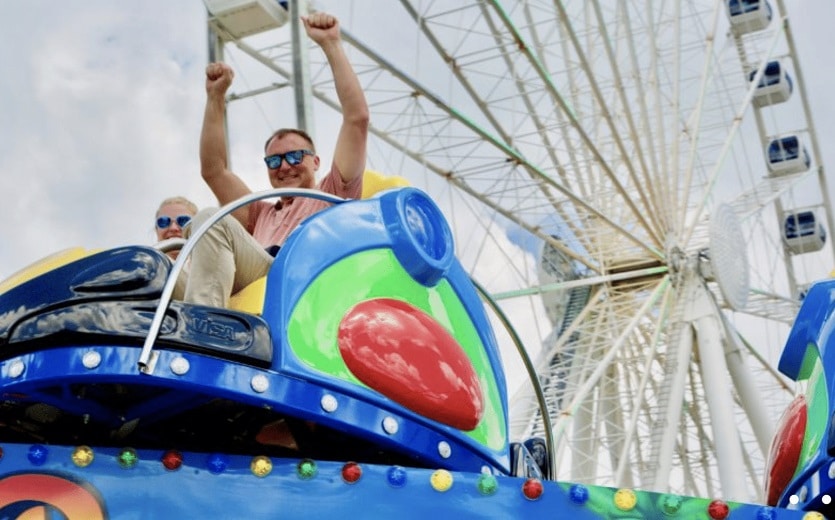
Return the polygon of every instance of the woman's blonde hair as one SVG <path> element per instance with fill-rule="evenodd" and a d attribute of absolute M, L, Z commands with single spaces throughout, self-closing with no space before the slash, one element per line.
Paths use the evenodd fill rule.
<path fill-rule="evenodd" d="M 185 206 L 193 216 L 195 214 L 199 211 L 197 207 L 193 202 L 186 198 L 181 196 L 175 196 L 164 199 L 160 204 L 156 212 L 158 216 L 163 206 L 170 204 L 180 204 Z"/>

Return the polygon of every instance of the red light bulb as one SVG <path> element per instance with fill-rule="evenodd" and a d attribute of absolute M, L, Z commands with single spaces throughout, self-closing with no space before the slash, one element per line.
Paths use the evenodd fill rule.
<path fill-rule="evenodd" d="M 535 478 L 528 478 L 525 482 L 522 487 L 522 491 L 525 497 L 531 500 L 536 500 L 541 497 L 544 490 L 542 484 L 540 480 Z"/>
<path fill-rule="evenodd" d="M 727 518 L 730 512 L 729 507 L 726 503 L 721 500 L 716 499 L 710 502 L 708 509 L 708 513 L 711 519 L 716 520 L 723 520 Z"/>
<path fill-rule="evenodd" d="M 362 468 L 355 462 L 347 462 L 342 469 L 342 476 L 343 480 L 347 483 L 352 484 L 358 481 L 362 474 Z"/>
<path fill-rule="evenodd" d="M 182 464 L 183 460 L 182 454 L 175 450 L 170 450 L 163 454 L 162 463 L 165 468 L 172 471 L 180 468 Z"/>

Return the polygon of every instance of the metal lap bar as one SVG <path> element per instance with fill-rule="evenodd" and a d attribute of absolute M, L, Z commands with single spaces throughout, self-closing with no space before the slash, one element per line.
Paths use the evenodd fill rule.
<path fill-rule="evenodd" d="M 543 475 L 547 479 L 556 480 L 557 470 L 555 452 L 556 454 L 556 446 L 554 442 L 551 418 L 542 386 L 535 367 L 521 339 L 507 316 L 498 304 L 496 299 L 482 286 L 470 276 L 470 280 L 482 298 L 494 312 L 509 334 L 525 367 L 530 382 L 533 387 L 539 408 L 539 412 L 543 423 L 543 428 L 548 456 L 548 475 Z"/>
<path fill-rule="evenodd" d="M 197 241 L 201 239 L 212 226 L 224 217 L 247 204 L 264 199 L 278 197 L 307 197 L 331 203 L 343 203 L 345 199 L 318 190 L 298 188 L 294 189 L 278 188 L 249 194 L 223 206 L 196 230 L 185 244 L 173 265 L 163 290 L 138 361 L 138 369 L 141 373 L 152 374 L 155 365 L 153 347 L 166 312 L 169 306 L 177 280 L 187 260 Z"/>

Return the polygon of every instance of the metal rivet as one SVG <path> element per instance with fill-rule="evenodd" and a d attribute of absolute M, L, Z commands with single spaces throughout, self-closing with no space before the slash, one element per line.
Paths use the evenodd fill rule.
<path fill-rule="evenodd" d="M 452 451 L 450 445 L 446 441 L 442 441 L 438 443 L 438 452 L 441 457 L 446 459 L 450 457 Z"/>
<path fill-rule="evenodd" d="M 100 365 L 101 361 L 101 356 L 98 352 L 94 351 L 88 351 L 83 354 L 82 361 L 84 367 L 90 369 L 96 368 Z"/>
<path fill-rule="evenodd" d="M 257 374 L 251 378 L 251 386 L 254 391 L 258 393 L 262 393 L 266 391 L 269 387 L 269 382 L 265 375 L 261 374 Z"/>
<path fill-rule="evenodd" d="M 8 373 L 9 377 L 15 378 L 19 377 L 23 373 L 25 368 L 25 364 L 20 360 L 14 360 L 9 364 Z"/>
<path fill-rule="evenodd" d="M 171 371 L 175 374 L 180 376 L 185 374 L 189 371 L 190 367 L 188 360 L 182 357 L 176 357 L 171 361 L 170 366 Z"/>
<path fill-rule="evenodd" d="M 327 412 L 331 413 L 337 410 L 338 404 L 337 400 L 332 394 L 326 394 L 322 396 L 320 404 L 323 410 Z"/>
<path fill-rule="evenodd" d="M 399 426 L 397 422 L 393 417 L 388 416 L 383 419 L 382 424 L 384 431 L 391 435 L 397 433 Z"/>

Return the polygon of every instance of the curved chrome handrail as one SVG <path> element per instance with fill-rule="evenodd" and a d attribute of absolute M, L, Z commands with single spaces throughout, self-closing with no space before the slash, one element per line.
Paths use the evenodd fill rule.
<path fill-rule="evenodd" d="M 250 203 L 264 199 L 282 196 L 289 197 L 302 196 L 332 203 L 341 203 L 347 200 L 318 190 L 299 188 L 279 188 L 249 194 L 223 206 L 196 230 L 185 244 L 173 265 L 171 271 L 164 287 L 138 361 L 138 368 L 140 372 L 147 374 L 153 374 L 152 355 L 153 345 L 157 338 L 165 313 L 169 306 L 177 280 L 189 256 L 197 241 L 217 222 L 234 211 Z"/>
<path fill-rule="evenodd" d="M 557 472 L 555 457 L 555 449 L 552 431 L 552 426 L 544 394 L 534 367 L 527 353 L 521 340 L 506 315 L 486 290 L 474 279 L 469 278 L 483 298 L 490 306 L 502 323 L 510 335 L 524 364 L 538 401 L 539 410 L 542 417 L 545 440 L 549 455 L 549 461 L 550 479 L 555 479 Z"/>

